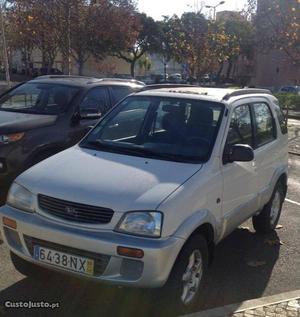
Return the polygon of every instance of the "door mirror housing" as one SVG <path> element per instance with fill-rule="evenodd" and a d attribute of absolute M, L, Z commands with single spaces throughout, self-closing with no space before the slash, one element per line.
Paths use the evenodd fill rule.
<path fill-rule="evenodd" d="M 237 162 L 249 162 L 254 160 L 254 151 L 252 147 L 248 145 L 240 144 L 235 144 L 237 145 L 229 146 L 225 151 L 223 160 L 224 164 L 228 163 Z"/>
<path fill-rule="evenodd" d="M 99 119 L 102 115 L 102 114 L 99 109 L 93 108 L 85 108 L 80 111 L 80 119 Z"/>

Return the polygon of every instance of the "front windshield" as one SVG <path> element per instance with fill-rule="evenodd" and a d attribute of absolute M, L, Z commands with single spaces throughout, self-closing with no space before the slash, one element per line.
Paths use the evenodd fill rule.
<path fill-rule="evenodd" d="M 0 110 L 5 111 L 39 114 L 58 114 L 66 110 L 68 105 L 78 90 L 78 88 L 64 85 L 44 83 L 26 83 L 12 90 L 0 98 Z"/>
<path fill-rule="evenodd" d="M 207 161 L 209 158 L 217 135 L 223 112 L 224 106 L 219 103 L 193 99 L 132 96 L 125 100 L 102 120 L 98 125 L 86 138 L 81 144 L 81 146 L 130 155 L 149 157 L 167 160 L 196 163 Z"/>

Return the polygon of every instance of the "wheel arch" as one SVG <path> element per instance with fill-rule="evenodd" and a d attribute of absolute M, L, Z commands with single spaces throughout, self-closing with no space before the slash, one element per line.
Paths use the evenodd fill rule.
<path fill-rule="evenodd" d="M 206 240 L 208 245 L 210 258 L 209 261 L 211 263 L 213 259 L 216 242 L 218 237 L 217 228 L 217 224 L 216 219 L 212 216 L 210 212 L 206 210 L 202 211 L 194 214 L 190 217 L 180 226 L 175 235 L 185 239 L 187 243 L 194 235 L 201 234 Z M 185 243 L 182 248 L 184 247 Z"/>
<path fill-rule="evenodd" d="M 266 189 L 260 193 L 261 195 L 261 207 L 265 206 L 268 202 L 272 196 L 274 189 L 279 182 L 283 183 L 284 191 L 284 195 L 285 197 L 287 192 L 288 174 L 288 167 L 284 167 L 277 169 L 274 173 L 272 178 Z"/>
<path fill-rule="evenodd" d="M 288 177 L 287 173 L 282 173 L 278 179 L 277 183 L 275 184 L 281 183 L 283 185 L 284 193 L 284 197 L 286 197 L 288 186 Z"/>
<path fill-rule="evenodd" d="M 215 246 L 215 233 L 212 224 L 208 223 L 204 223 L 197 228 L 196 229 L 191 235 L 190 238 L 195 235 L 200 234 L 206 239 L 208 247 L 209 253 L 209 264 L 212 264 L 214 258 Z"/>

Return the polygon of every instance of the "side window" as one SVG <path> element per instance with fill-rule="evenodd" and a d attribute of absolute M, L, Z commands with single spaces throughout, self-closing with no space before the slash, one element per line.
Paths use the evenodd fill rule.
<path fill-rule="evenodd" d="M 264 145 L 274 140 L 276 135 L 276 130 L 275 130 L 273 117 L 271 111 L 269 107 L 266 103 L 254 103 L 253 106 L 254 115 L 256 126 L 255 136 L 256 142 L 256 147 L 259 147 Z"/>
<path fill-rule="evenodd" d="M 111 86 L 112 93 L 113 95 L 113 99 L 115 104 L 117 103 L 130 94 L 134 92 L 133 91 L 130 87 L 122 86 Z"/>
<path fill-rule="evenodd" d="M 245 144 L 252 146 L 253 146 L 253 136 L 251 118 L 251 114 L 250 109 L 248 105 L 243 105 L 236 108 L 235 109 L 233 113 L 227 138 L 226 145 Z"/>
<path fill-rule="evenodd" d="M 91 111 L 95 111 L 95 113 L 99 113 L 103 114 L 109 110 L 109 99 L 108 92 L 106 87 L 98 87 L 90 90 L 84 98 L 81 104 L 80 105 L 80 112 Z"/>
<path fill-rule="evenodd" d="M 288 133 L 287 122 L 287 121 L 283 112 L 280 106 L 279 105 L 275 105 L 275 109 L 277 117 L 281 130 L 282 134 L 286 134 Z"/>

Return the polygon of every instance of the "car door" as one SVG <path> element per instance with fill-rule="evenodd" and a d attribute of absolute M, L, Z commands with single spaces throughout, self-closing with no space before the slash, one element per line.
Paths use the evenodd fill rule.
<path fill-rule="evenodd" d="M 105 86 L 99 86 L 90 89 L 84 96 L 81 101 L 75 115 L 75 121 L 72 126 L 71 135 L 72 143 L 75 144 L 87 134 L 91 128 L 97 123 L 102 115 L 107 112 L 111 105 L 109 97 L 108 88 Z"/>
<path fill-rule="evenodd" d="M 227 235 L 256 211 L 258 198 L 257 191 L 257 169 L 255 160 L 251 162 L 244 162 L 222 163 L 223 184 L 223 202 L 222 206 L 224 221 L 224 234 Z M 226 140 L 224 146 L 224 154 L 230 146 L 237 144 L 246 144 L 252 146 L 254 141 L 253 134 L 253 124 L 250 105 L 248 103 L 242 102 L 233 107 L 232 111 L 229 115 L 230 121 L 229 127 L 227 131 Z"/>
<path fill-rule="evenodd" d="M 273 176 L 277 166 L 281 161 L 280 157 L 281 147 L 277 141 L 277 130 L 274 116 L 268 102 L 264 99 L 253 99 L 250 106 L 253 114 L 254 128 L 254 140 L 255 156 L 258 175 L 257 180 L 257 189 L 261 196 L 268 190 Z M 264 200 L 262 204 L 267 203 Z"/>

